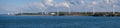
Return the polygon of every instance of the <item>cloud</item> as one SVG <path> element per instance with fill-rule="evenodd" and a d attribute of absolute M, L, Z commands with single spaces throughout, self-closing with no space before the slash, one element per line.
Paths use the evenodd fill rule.
<path fill-rule="evenodd" d="M 64 7 L 69 8 L 70 6 L 70 4 L 66 2 L 61 2 L 63 3 L 57 3 L 56 2 L 55 7 Z"/>
<path fill-rule="evenodd" d="M 57 3 L 56 4 L 55 0 L 45 0 L 44 4 L 45 3 L 44 5 L 55 7 L 69 7 L 70 3 L 69 5 L 68 3 L 64 1 Z"/>
<path fill-rule="evenodd" d="M 45 0 L 44 2 L 46 5 L 53 6 L 55 4 L 53 2 L 55 1 L 51 0 Z"/>
<path fill-rule="evenodd" d="M 35 2 L 34 4 L 33 2 L 33 5 L 30 6 L 35 6 L 41 9 L 46 9 L 46 6 L 42 3 Z"/>
<path fill-rule="evenodd" d="M 111 4 L 118 3 L 118 0 L 103 0 L 106 2 L 104 3 Z"/>
<path fill-rule="evenodd" d="M 96 9 L 96 11 L 100 12 L 101 10 L 103 12 L 108 9 L 108 12 L 111 11 L 113 7 L 113 5 L 116 5 L 117 7 L 115 9 L 120 9 L 119 7 L 120 7 L 120 0 L 91 0 L 91 1 L 87 1 L 87 0 L 64 0 L 64 1 L 57 2 L 55 0 L 43 0 L 43 2 L 31 2 L 31 3 L 23 4 L 23 5 L 16 6 L 16 5 L 0 5 L 0 10 L 3 10 L 7 12 L 14 12 L 14 13 L 19 13 L 20 11 L 19 10 L 25 11 L 25 12 L 31 12 L 31 11 L 34 11 L 34 12 L 40 12 L 41 10 L 40 9 L 47 9 L 49 11 L 49 8 L 56 9 L 57 8 L 58 9 L 68 8 L 71 9 L 71 10 L 76 11 L 77 10 L 77 12 L 80 12 L 80 11 L 85 11 L 86 8 L 88 11 L 92 9 L 87 9 L 87 8 L 95 8 Z M 117 10 L 117 11 L 120 11 L 120 10 Z M 21 9 L 18 9 L 21 8 Z M 38 10 L 36 11 L 36 10 Z M 91 6 L 92 6 L 92 7 Z M 109 9 L 108 8 L 109 8 Z M 63 11 L 64 11 L 64 10 Z"/>

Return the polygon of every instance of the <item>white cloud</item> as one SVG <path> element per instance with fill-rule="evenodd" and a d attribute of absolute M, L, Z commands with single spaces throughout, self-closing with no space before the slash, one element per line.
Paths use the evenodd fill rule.
<path fill-rule="evenodd" d="M 57 3 L 56 2 L 55 7 L 64 7 L 69 8 L 70 6 L 70 4 L 66 2 L 60 2 L 62 3 Z"/>
<path fill-rule="evenodd" d="M 85 1 L 81 0 L 81 3 L 84 4 L 85 4 Z"/>
<path fill-rule="evenodd" d="M 13 12 L 21 12 L 18 10 L 21 10 L 17 8 L 20 8 L 25 11 L 27 11 L 31 9 L 31 8 L 28 7 L 33 7 L 34 9 L 34 7 L 38 9 L 39 10 L 40 8 L 43 9 L 51 8 L 56 9 L 57 8 L 62 9 L 59 7 L 68 8 L 69 8 L 73 10 L 78 10 L 79 12 L 79 10 L 82 11 L 82 9 L 88 7 L 89 6 L 93 6 L 91 7 L 97 8 L 96 11 L 102 11 L 108 9 L 106 8 L 111 8 L 109 10 L 113 9 L 112 8 L 112 5 L 117 5 L 117 9 L 120 9 L 119 6 L 120 8 L 120 2 L 119 4 L 120 0 L 96 0 L 89 2 L 82 0 L 74 0 L 70 1 L 70 0 L 67 1 L 67 0 L 60 2 L 56 3 L 56 2 L 53 1 L 55 0 L 44 0 L 44 2 L 37 2 L 25 4 L 19 6 L 11 5 L 5 5 L 1 7 L 0 8 L 2 8 L 4 10 L 10 12 L 8 11 Z M 73 9 L 73 8 L 74 8 L 75 9 Z M 38 11 L 38 12 L 39 12 L 40 11 Z"/>
<path fill-rule="evenodd" d="M 118 0 L 104 0 L 106 4 L 113 4 L 118 3 Z"/>
<path fill-rule="evenodd" d="M 53 6 L 55 4 L 53 2 L 55 1 L 51 0 L 45 0 L 44 2 L 46 5 Z"/>
<path fill-rule="evenodd" d="M 30 6 L 35 6 L 40 9 L 46 9 L 45 5 L 42 3 L 35 2 L 34 4 L 33 2 L 33 5 Z"/>

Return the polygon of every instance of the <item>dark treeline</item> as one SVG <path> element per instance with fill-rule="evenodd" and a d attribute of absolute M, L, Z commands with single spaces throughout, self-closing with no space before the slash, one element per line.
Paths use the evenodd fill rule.
<path fill-rule="evenodd" d="M 90 12 L 71 12 L 69 15 L 69 12 L 52 12 L 44 13 L 41 12 L 37 13 L 19 13 L 14 15 L 38 15 L 51 16 L 120 16 L 120 12 L 114 12 L 116 13 L 110 12 L 94 12 L 96 13 Z"/>

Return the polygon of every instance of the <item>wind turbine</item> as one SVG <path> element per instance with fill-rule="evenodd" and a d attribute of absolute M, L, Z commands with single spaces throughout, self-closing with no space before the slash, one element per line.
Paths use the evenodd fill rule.
<path fill-rule="evenodd" d="M 39 8 L 41 9 L 42 17 L 44 14 L 44 9 Z"/>
<path fill-rule="evenodd" d="M 115 13 L 115 9 L 116 5 L 113 5 L 112 11 L 114 15 Z"/>
<path fill-rule="evenodd" d="M 71 10 L 69 6 L 68 8 L 69 12 L 69 16 L 71 14 Z"/>
<path fill-rule="evenodd" d="M 110 5 L 112 5 L 112 14 L 115 14 L 115 5 L 112 3 L 115 3 L 111 0 L 107 0 L 106 3 Z"/>
<path fill-rule="evenodd" d="M 112 8 L 113 14 L 115 14 L 116 8 L 120 6 L 117 5 L 113 5 L 113 10 Z"/>
<path fill-rule="evenodd" d="M 7 15 L 10 15 L 10 12 L 8 12 Z M 9 9 L 8 8 L 8 10 L 9 10 Z"/>
<path fill-rule="evenodd" d="M 68 2 L 66 2 L 64 3 L 65 7 L 69 8 L 68 9 L 68 13 L 70 16 L 71 12 L 70 5 L 69 6 Z"/>
<path fill-rule="evenodd" d="M 10 15 L 9 11 L 7 15 Z"/>
<path fill-rule="evenodd" d="M 20 8 L 19 7 L 20 11 L 21 16 L 22 14 L 22 9 Z"/>
<path fill-rule="evenodd" d="M 85 4 L 85 1 L 81 0 L 81 4 L 85 5 L 86 6 L 87 6 L 85 9 L 85 13 L 87 16 L 88 11 L 87 13 L 87 9 L 90 8 Z"/>
<path fill-rule="evenodd" d="M 71 13 L 71 10 L 69 6 L 68 9 L 69 13 L 68 11 L 69 17 Z"/>
<path fill-rule="evenodd" d="M 57 9 L 57 16 L 59 16 L 59 9 Z"/>
<path fill-rule="evenodd" d="M 112 14 L 115 14 L 115 9 L 117 6 L 113 3 L 116 3 L 116 0 L 107 0 L 106 3 L 111 5 L 112 7 Z"/>
<path fill-rule="evenodd" d="M 41 11 L 43 17 L 44 14 L 44 10 L 45 12 L 46 8 L 44 4 L 40 3 L 38 7 L 42 12 Z"/>
<path fill-rule="evenodd" d="M 94 0 L 91 4 L 91 8 L 92 8 L 93 15 L 96 13 L 95 10 L 94 6 L 97 4 Z"/>

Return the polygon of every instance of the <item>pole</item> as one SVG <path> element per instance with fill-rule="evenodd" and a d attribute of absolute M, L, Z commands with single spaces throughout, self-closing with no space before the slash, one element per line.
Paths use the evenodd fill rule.
<path fill-rule="evenodd" d="M 42 10 L 42 17 L 44 14 L 44 10 Z"/>
<path fill-rule="evenodd" d="M 115 13 L 115 7 L 114 9 L 115 5 L 113 5 L 113 9 L 112 10 L 114 15 Z"/>
<path fill-rule="evenodd" d="M 70 17 L 71 12 L 70 8 L 68 8 L 69 12 L 68 11 L 69 15 Z"/>
<path fill-rule="evenodd" d="M 22 16 L 22 9 L 20 9 L 20 12 Z"/>
<path fill-rule="evenodd" d="M 7 14 L 10 15 L 10 13 Z"/>
<path fill-rule="evenodd" d="M 95 13 L 95 9 L 93 8 L 92 7 L 93 11 L 93 16 Z"/>
<path fill-rule="evenodd" d="M 86 8 L 85 13 L 87 16 L 87 10 Z"/>
<path fill-rule="evenodd" d="M 57 16 L 59 16 L 59 9 L 57 9 Z"/>

